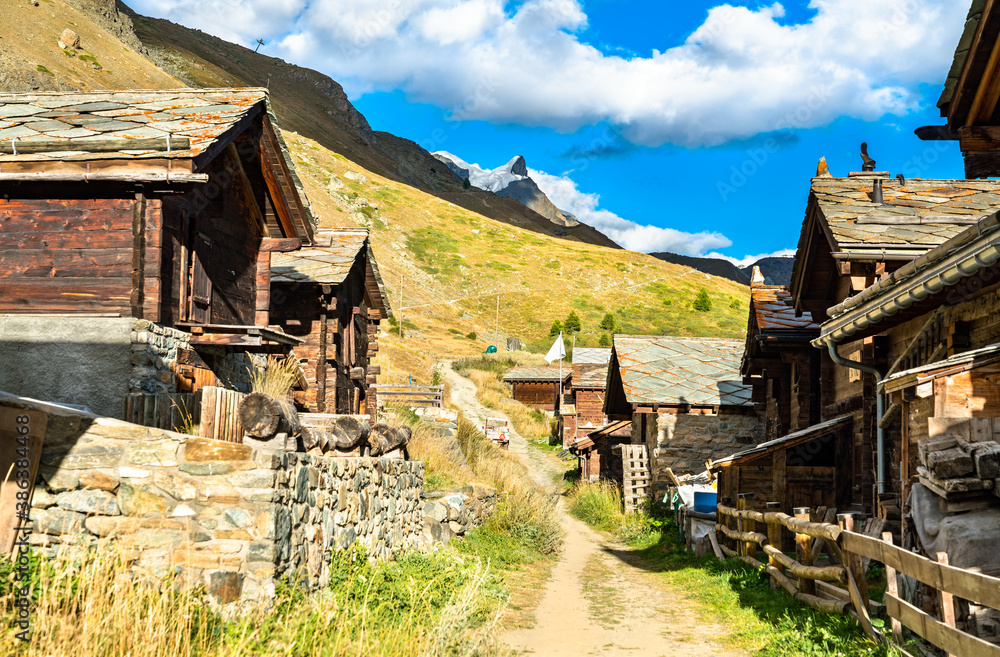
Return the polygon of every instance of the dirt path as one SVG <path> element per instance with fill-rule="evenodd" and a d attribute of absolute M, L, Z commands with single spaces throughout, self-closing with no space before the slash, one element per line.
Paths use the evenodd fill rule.
<path fill-rule="evenodd" d="M 543 657 L 594 655 L 630 655 L 636 657 L 734 657 L 744 654 L 722 646 L 718 639 L 727 633 L 726 628 L 704 622 L 682 591 L 672 590 L 650 573 L 629 564 L 629 551 L 566 513 L 561 499 L 557 510 L 566 532 L 565 548 L 540 598 L 535 614 L 536 622 L 533 628 L 509 631 L 505 637 L 508 643 L 521 653 Z M 475 385 L 446 366 L 444 372 L 451 391 L 451 400 L 469 419 L 481 424 L 487 416 L 496 417 L 504 414 L 483 407 L 475 397 Z M 543 488 L 552 490 L 557 469 L 540 454 L 531 451 L 525 438 L 511 431 L 510 450 L 518 456 Z"/>

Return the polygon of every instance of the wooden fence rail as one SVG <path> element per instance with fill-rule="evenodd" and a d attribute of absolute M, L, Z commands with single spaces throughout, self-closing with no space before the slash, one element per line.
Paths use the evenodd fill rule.
<path fill-rule="evenodd" d="M 878 539 L 854 531 L 854 517 L 850 514 L 839 514 L 837 524 L 809 520 L 809 508 L 796 509 L 796 517 L 770 510 L 764 513 L 748 508 L 751 497 L 741 495 L 738 509 L 720 503 L 717 508 L 717 542 L 723 555 L 742 560 L 768 573 L 774 586 L 781 586 L 797 600 L 811 608 L 830 613 L 849 614 L 857 618 L 868 635 L 879 642 L 888 640 L 871 624 L 869 611 L 883 607 L 868 600 L 866 578 L 867 564 L 873 561 L 885 564 L 887 581 L 884 608 L 892 620 L 892 636 L 897 643 L 901 643 L 903 625 L 954 657 L 1000 657 L 999 646 L 955 628 L 954 598 L 961 598 L 980 605 L 1000 610 L 1000 578 L 947 565 L 947 555 L 940 553 L 935 561 L 892 545 L 892 534 L 886 532 Z M 942 613 L 938 619 L 900 598 L 897 578 L 900 574 L 909 576 L 939 591 Z M 795 534 L 796 555 L 794 559 L 783 551 L 783 529 Z M 816 558 L 823 550 L 828 553 L 831 565 L 815 565 Z M 767 534 L 758 531 L 757 522 L 767 525 Z M 757 559 L 760 552 L 767 557 L 767 564 Z M 836 514 L 829 510 L 825 518 Z"/>
<path fill-rule="evenodd" d="M 370 387 L 375 391 L 377 403 L 380 407 L 386 404 L 400 404 L 410 406 L 426 406 L 444 408 L 444 385 L 400 385 L 378 384 Z"/>

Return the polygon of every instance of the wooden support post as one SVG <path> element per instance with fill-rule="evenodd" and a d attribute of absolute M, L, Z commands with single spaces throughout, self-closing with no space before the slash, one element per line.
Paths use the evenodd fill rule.
<path fill-rule="evenodd" d="M 328 323 L 328 315 L 325 307 L 320 317 L 320 330 L 318 352 L 317 360 L 315 368 L 317 392 L 317 409 L 319 413 L 326 413 L 327 376 L 327 369 L 328 363 L 327 350 L 328 334 L 329 330 Z M 325 306 L 325 298 L 323 302 Z"/>
<path fill-rule="evenodd" d="M 897 572 L 892 566 L 885 565 L 887 584 L 887 591 L 890 595 L 898 597 L 898 583 Z M 902 645 L 902 624 L 897 618 L 891 618 L 891 624 L 893 639 L 897 645 Z M 881 537 L 883 541 L 891 545 L 893 544 L 893 537 L 891 532 L 884 532 Z"/>
<path fill-rule="evenodd" d="M 752 510 L 753 506 L 754 493 L 745 493 L 739 495 L 743 510 Z M 746 556 L 756 558 L 758 546 L 754 541 L 746 541 L 744 544 L 744 551 Z M 756 521 L 747 518 L 743 523 L 744 531 L 749 532 L 756 532 Z"/>
<path fill-rule="evenodd" d="M 864 571 L 862 567 L 862 561 L 859 555 L 845 552 L 845 565 L 852 575 L 865 608 L 868 606 L 868 591 L 867 582 Z M 853 513 L 846 513 L 837 515 L 838 523 L 843 531 L 856 532 L 855 523 L 855 518 Z"/>
<path fill-rule="evenodd" d="M 777 523 L 767 523 L 767 529 L 768 541 L 769 545 L 780 551 L 782 548 L 782 526 Z M 767 512 L 772 513 L 780 512 L 781 506 L 779 502 L 766 502 L 766 508 Z M 769 556 L 769 564 L 779 571 L 783 571 L 783 567 L 777 559 L 773 556 Z M 775 577 L 771 575 L 770 580 L 772 588 L 778 588 L 779 584 Z"/>
<path fill-rule="evenodd" d="M 813 566 L 811 546 L 811 536 L 804 534 L 796 534 L 796 560 L 803 565 L 808 566 Z M 815 581 L 807 578 L 799 577 L 799 589 L 803 594 L 815 595 Z M 809 507 L 796 507 L 794 510 L 794 517 L 807 522 L 811 521 L 810 511 Z"/>
<path fill-rule="evenodd" d="M 254 322 L 255 326 L 267 327 L 270 322 L 269 318 L 270 300 L 271 296 L 270 289 L 271 254 L 267 251 L 258 251 L 256 265 L 256 292 Z"/>
<path fill-rule="evenodd" d="M 956 628 L 956 620 L 954 599 L 952 594 L 942 589 L 939 591 L 941 611 L 941 622 L 952 628 Z M 945 565 L 949 565 L 949 560 L 946 552 L 937 552 L 936 556 L 937 562 Z M 949 652 L 948 657 L 957 657 Z"/>

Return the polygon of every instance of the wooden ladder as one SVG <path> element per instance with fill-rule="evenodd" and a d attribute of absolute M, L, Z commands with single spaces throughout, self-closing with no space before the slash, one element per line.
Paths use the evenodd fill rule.
<path fill-rule="evenodd" d="M 647 446 L 639 444 L 640 445 L 622 445 L 623 477 L 623 489 L 622 493 L 625 513 L 633 513 L 639 509 L 650 494 L 651 484 L 651 478 Z"/>

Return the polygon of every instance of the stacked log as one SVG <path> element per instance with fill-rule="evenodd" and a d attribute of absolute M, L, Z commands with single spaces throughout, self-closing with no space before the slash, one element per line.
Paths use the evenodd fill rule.
<path fill-rule="evenodd" d="M 340 454 L 349 453 L 353 455 L 360 455 L 360 448 L 367 443 L 371 430 L 370 426 L 366 420 L 356 416 L 342 415 L 310 421 L 309 425 L 303 428 L 303 445 L 307 451 L 318 448 L 325 454 Z"/>
<path fill-rule="evenodd" d="M 394 427 L 384 424 L 370 425 L 366 416 L 322 414 L 298 414 L 291 400 L 277 399 L 261 393 L 251 393 L 239 404 L 239 417 L 246 434 L 244 441 L 258 448 L 279 449 L 297 449 L 310 453 L 334 456 L 355 456 L 392 457 L 405 456 L 403 451 L 410 440 L 412 432 L 408 426 Z"/>
<path fill-rule="evenodd" d="M 411 429 L 406 426 L 394 427 L 384 424 L 376 424 L 372 429 L 371 435 L 369 437 L 370 455 L 374 457 L 383 456 L 397 450 L 404 448 L 408 443 L 412 435 Z"/>
<path fill-rule="evenodd" d="M 288 399 L 278 399 L 259 392 L 254 392 L 247 395 L 240 404 L 239 411 L 239 418 L 244 431 L 252 437 L 264 440 L 270 439 L 282 433 L 290 437 L 298 436 L 301 432 L 301 426 L 297 412 L 292 401 Z"/>

